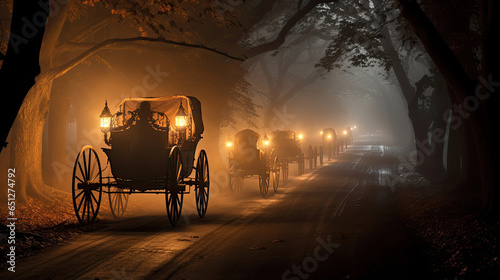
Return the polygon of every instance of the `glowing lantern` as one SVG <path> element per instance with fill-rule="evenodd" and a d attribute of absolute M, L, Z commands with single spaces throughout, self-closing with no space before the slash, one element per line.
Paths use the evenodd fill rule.
<path fill-rule="evenodd" d="M 185 110 L 182 105 L 182 101 L 181 100 L 180 105 L 178 111 L 176 112 L 175 119 L 175 126 L 179 128 L 183 128 L 187 126 L 188 124 L 188 116 Z"/>
<path fill-rule="evenodd" d="M 299 134 L 298 137 L 299 139 L 303 139 L 303 135 L 301 134 Z"/>
<path fill-rule="evenodd" d="M 233 145 L 231 141 L 227 141 L 229 142 L 226 142 L 226 146 L 228 147 L 232 147 L 232 145 Z"/>
<path fill-rule="evenodd" d="M 102 111 L 100 115 L 100 126 L 101 130 L 103 133 L 107 133 L 110 131 L 111 121 L 112 115 L 109 109 L 107 103 L 107 99 L 105 102 L 105 106 Z"/>
<path fill-rule="evenodd" d="M 329 138 L 331 138 L 331 135 L 326 136 Z"/>
<path fill-rule="evenodd" d="M 270 142 L 270 141 L 269 137 L 266 135 L 265 135 L 263 140 L 263 144 L 264 146 L 268 146 Z"/>

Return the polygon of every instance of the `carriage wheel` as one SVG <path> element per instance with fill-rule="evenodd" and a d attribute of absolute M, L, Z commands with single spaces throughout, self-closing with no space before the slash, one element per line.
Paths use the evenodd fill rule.
<path fill-rule="evenodd" d="M 305 157 L 303 153 L 302 152 L 299 156 L 298 162 L 299 174 L 300 175 L 302 175 L 305 171 Z"/>
<path fill-rule="evenodd" d="M 80 223 L 89 223 L 94 221 L 97 217 L 100 205 L 102 192 L 102 174 L 100 162 L 96 152 L 91 146 L 85 146 L 79 153 L 76 159 L 73 172 L 72 183 L 72 195 L 74 208 L 77 218 Z"/>
<path fill-rule="evenodd" d="M 319 149 L 320 164 L 322 167 L 323 163 L 323 149 L 321 145 Z"/>
<path fill-rule="evenodd" d="M 110 207 L 113 217 L 117 218 L 123 216 L 125 212 L 128 202 L 130 195 L 131 194 L 125 193 L 120 193 L 124 191 L 123 190 L 123 189 L 115 187 L 111 187 L 110 186 L 108 195 L 109 199 Z"/>
<path fill-rule="evenodd" d="M 231 161 L 230 164 L 228 178 L 230 191 L 233 192 L 241 191 L 243 183 L 243 179 L 238 173 L 236 170 L 236 165 L 234 161 Z"/>
<path fill-rule="evenodd" d="M 289 173 L 289 166 L 288 161 L 286 157 L 283 157 L 282 164 L 282 169 L 281 171 L 283 175 L 282 176 L 283 180 L 283 184 L 285 184 L 287 182 Z"/>
<path fill-rule="evenodd" d="M 280 174 L 280 165 L 279 156 L 278 158 L 277 156 L 273 158 L 271 175 L 272 177 L 273 182 L 273 186 L 274 192 L 277 192 L 279 184 Z"/>
<path fill-rule="evenodd" d="M 260 174 L 259 175 L 259 187 L 261 195 L 264 197 L 267 195 L 269 187 L 269 174 L 268 172 L 264 172 Z"/>
<path fill-rule="evenodd" d="M 176 225 L 181 215 L 183 203 L 183 191 L 178 188 L 183 179 L 183 167 L 180 149 L 177 147 L 173 147 L 170 153 L 167 170 L 167 179 L 166 198 L 166 202 L 167 212 L 169 220 L 172 225 Z"/>
<path fill-rule="evenodd" d="M 205 216 L 208 205 L 209 197 L 210 182 L 209 175 L 209 168 L 207 156 L 205 151 L 201 150 L 197 160 L 195 180 L 197 184 L 195 187 L 195 194 L 197 210 L 200 218 Z"/>

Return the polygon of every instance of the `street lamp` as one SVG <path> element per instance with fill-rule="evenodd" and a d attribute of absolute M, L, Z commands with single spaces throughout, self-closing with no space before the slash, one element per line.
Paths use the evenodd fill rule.
<path fill-rule="evenodd" d="M 303 139 L 303 134 L 299 134 L 298 137 L 299 139 Z"/>

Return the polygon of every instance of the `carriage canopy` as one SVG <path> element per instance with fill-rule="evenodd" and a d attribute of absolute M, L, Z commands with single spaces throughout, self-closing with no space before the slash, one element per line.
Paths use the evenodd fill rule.
<path fill-rule="evenodd" d="M 175 116 L 181 104 L 185 111 L 191 121 L 188 124 L 194 138 L 199 139 L 204 130 L 203 120 L 202 122 L 201 104 L 197 98 L 189 96 L 167 96 L 163 97 L 132 97 L 124 99 L 118 106 L 117 111 L 125 114 L 136 110 L 140 108 L 142 102 L 146 101 L 149 102 L 152 111 L 164 113 L 172 124 L 175 118 Z"/>

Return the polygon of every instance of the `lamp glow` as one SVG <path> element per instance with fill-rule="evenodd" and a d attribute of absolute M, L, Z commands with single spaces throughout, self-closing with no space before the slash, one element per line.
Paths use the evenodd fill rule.
<path fill-rule="evenodd" d="M 303 139 L 303 135 L 301 134 L 299 134 L 298 137 L 299 139 Z"/>
<path fill-rule="evenodd" d="M 103 133 L 107 133 L 110 131 L 111 121 L 112 115 L 107 104 L 107 99 L 105 102 L 105 106 L 102 111 L 99 117 L 100 117 L 100 126 L 101 130 Z"/>
<path fill-rule="evenodd" d="M 182 105 L 182 101 L 181 100 L 179 108 L 175 116 L 175 126 L 179 128 L 183 128 L 187 126 L 188 124 L 188 116 L 185 110 Z"/>
<path fill-rule="evenodd" d="M 232 145 L 232 142 L 228 141 L 227 143 L 226 141 L 226 146 L 228 147 L 232 147 L 233 143 Z"/>

